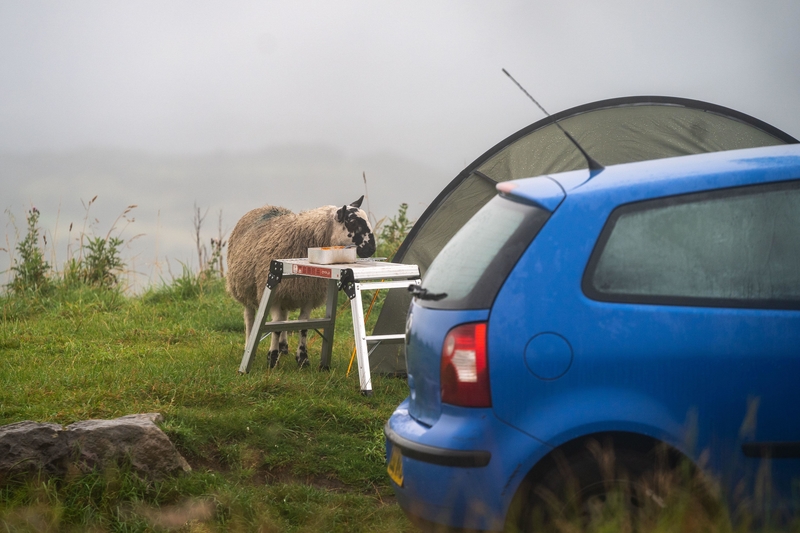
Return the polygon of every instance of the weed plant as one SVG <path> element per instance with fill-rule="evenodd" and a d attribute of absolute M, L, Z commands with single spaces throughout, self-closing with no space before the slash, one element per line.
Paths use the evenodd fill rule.
<path fill-rule="evenodd" d="M 24 294 L 44 296 L 52 289 L 57 288 L 71 290 L 80 285 L 118 290 L 118 274 L 124 269 L 125 265 L 120 253 L 125 242 L 121 237 L 111 235 L 120 219 L 128 220 L 127 215 L 137 206 L 128 206 L 118 218 L 105 237 L 85 235 L 85 227 L 79 238 L 80 246 L 77 257 L 68 257 L 62 272 L 58 272 L 45 260 L 43 247 L 39 244 L 40 236 L 45 246 L 47 241 L 39 226 L 40 212 L 34 207 L 27 212 L 26 219 L 27 227 L 25 236 L 16 246 L 17 257 L 12 256 L 11 272 L 13 277 L 7 288 L 18 296 Z M 88 210 L 97 197 L 91 200 L 86 208 L 88 217 Z"/>
<path fill-rule="evenodd" d="M 378 233 L 378 245 L 376 251 L 376 256 L 392 259 L 400 246 L 412 228 L 414 222 L 408 219 L 407 214 L 408 204 L 402 203 L 399 207 L 398 212 L 395 216 L 387 220 L 382 220 L 380 224 L 375 228 Z"/>
<path fill-rule="evenodd" d="M 25 237 L 17 244 L 16 250 L 19 255 L 19 260 L 15 261 L 11 269 L 14 275 L 13 279 L 8 288 L 18 295 L 25 293 L 35 293 L 47 288 L 49 284 L 49 276 L 50 266 L 44 259 L 44 254 L 39 244 L 40 234 L 39 222 L 40 212 L 33 206 L 26 215 L 27 229 Z"/>
<path fill-rule="evenodd" d="M 124 242 L 121 238 L 114 237 L 96 237 L 88 239 L 85 248 L 86 256 L 84 256 L 82 268 L 79 269 L 85 283 L 89 285 L 108 288 L 115 287 L 118 281 L 116 273 L 125 266 L 120 256 L 120 248 Z"/>

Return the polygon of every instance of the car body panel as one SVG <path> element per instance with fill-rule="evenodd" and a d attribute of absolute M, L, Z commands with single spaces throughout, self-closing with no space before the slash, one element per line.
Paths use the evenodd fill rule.
<path fill-rule="evenodd" d="M 598 383 L 613 383 L 617 390 L 637 391 L 651 399 L 660 398 L 672 421 L 668 428 L 682 424 L 693 406 L 670 401 L 674 398 L 698 398 L 734 417 L 724 425 L 740 427 L 748 407 L 745 401 L 737 407 L 717 405 L 715 398 L 721 394 L 715 389 L 714 372 L 727 366 L 730 387 L 748 391 L 744 394 L 761 398 L 760 416 L 766 416 L 788 399 L 773 396 L 769 384 L 787 374 L 800 376 L 800 312 L 781 310 L 706 308 L 608 303 L 589 300 L 573 281 L 581 278 L 596 238 L 611 209 L 595 217 L 596 208 L 590 215 L 580 216 L 574 212 L 583 209 L 581 203 L 568 198 L 559 210 L 553 215 L 507 279 L 495 302 L 489 324 L 489 345 L 491 382 L 502 381 L 503 387 L 493 390 L 494 406 L 498 416 L 548 442 L 553 442 L 557 424 L 551 422 L 542 404 L 552 405 L 561 393 L 569 395 Z M 552 381 L 539 380 L 526 369 L 522 355 L 529 339 L 542 332 L 555 332 L 569 341 L 575 355 L 569 371 L 562 378 Z M 790 425 L 791 415 L 800 421 L 800 404 L 783 406 L 786 418 L 782 438 L 800 441 L 800 423 Z M 519 422 L 528 416 L 515 399 L 527 396 L 529 408 L 544 414 L 540 429 Z M 685 436 L 671 429 L 673 445 L 686 449 Z M 730 347 L 727 339 L 736 334 L 742 343 Z M 757 363 L 748 357 L 755 353 L 763 353 L 763 360 Z M 780 435 L 758 435 L 756 440 L 770 440 Z M 499 329 L 514 331 L 512 336 L 494 334 Z M 647 378 L 654 375 L 659 378 L 651 386 Z M 521 354 L 517 357 L 500 357 L 500 354 Z M 655 412 L 648 408 L 645 420 Z"/>

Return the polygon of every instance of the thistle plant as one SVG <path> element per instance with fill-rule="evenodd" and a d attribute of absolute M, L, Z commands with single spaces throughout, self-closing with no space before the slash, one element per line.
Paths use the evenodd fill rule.
<path fill-rule="evenodd" d="M 84 247 L 85 254 L 81 271 L 84 284 L 106 288 L 116 287 L 118 281 L 116 273 L 125 266 L 120 256 L 120 247 L 125 243 L 122 239 L 114 237 L 95 237 L 89 238 Z"/>
<path fill-rule="evenodd" d="M 33 207 L 27 213 L 27 231 L 24 239 L 17 244 L 16 249 L 20 259 L 15 259 L 11 269 L 14 273 L 14 277 L 8 287 L 16 294 L 28 292 L 37 292 L 47 287 L 50 282 L 48 275 L 50 271 L 50 265 L 44 260 L 44 253 L 39 244 L 39 228 L 38 224 L 40 213 L 37 208 Z"/>
<path fill-rule="evenodd" d="M 391 218 L 382 225 L 381 232 L 378 241 L 378 250 L 377 255 L 384 257 L 392 258 L 410 231 L 413 226 L 414 222 L 408 219 L 407 214 L 408 204 L 401 202 L 396 216 Z"/>

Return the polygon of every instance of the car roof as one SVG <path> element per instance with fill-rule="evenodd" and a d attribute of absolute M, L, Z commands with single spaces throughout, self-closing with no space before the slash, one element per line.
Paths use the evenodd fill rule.
<path fill-rule="evenodd" d="M 536 204 L 550 211 L 554 211 L 566 196 L 591 196 L 604 197 L 619 204 L 651 198 L 760 183 L 800 179 L 800 144 L 774 146 L 708 153 L 608 166 L 600 171 L 579 170 L 511 181 L 498 184 L 498 189 L 502 194 Z"/>

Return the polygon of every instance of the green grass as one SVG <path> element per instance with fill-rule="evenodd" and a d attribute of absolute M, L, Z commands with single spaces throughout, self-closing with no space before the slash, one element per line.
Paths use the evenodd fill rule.
<path fill-rule="evenodd" d="M 194 469 L 190 474 L 158 482 L 145 481 L 125 471 L 102 472 L 67 481 L 36 480 L 0 488 L 0 531 L 154 531 L 179 529 L 183 531 L 408 531 L 413 529 L 395 503 L 384 465 L 383 424 L 408 391 L 405 381 L 373 375 L 373 397 L 361 396 L 357 370 L 345 376 L 353 344 L 349 305 L 342 299 L 330 372 L 317 372 L 320 341 L 311 343 L 312 369 L 298 370 L 290 354 L 273 372 L 267 369 L 266 348 L 263 344 L 250 375 L 238 375 L 244 341 L 241 307 L 227 295 L 219 281 L 193 292 L 179 286 L 166 287 L 131 299 L 114 291 L 81 287 L 57 288 L 37 297 L 2 296 L 0 304 L 0 425 L 27 420 L 65 424 L 92 418 L 111 418 L 134 413 L 159 412 L 166 417 L 162 427 Z M 292 350 L 298 338 L 289 337 Z"/>
<path fill-rule="evenodd" d="M 130 299 L 113 290 L 60 283 L 41 293 L 0 296 L 0 425 L 26 420 L 65 424 L 93 418 L 112 418 L 134 413 L 159 412 L 166 417 L 162 427 L 193 468 L 192 473 L 159 481 L 142 480 L 123 467 L 65 480 L 35 479 L 0 486 L 0 531 L 146 532 L 151 531 L 234 532 L 397 532 L 415 531 L 394 500 L 385 469 L 383 424 L 407 394 L 406 381 L 373 375 L 373 397 L 361 396 L 357 369 L 346 375 L 354 342 L 349 302 L 341 294 L 331 371 L 318 372 L 320 339 L 310 336 L 311 368 L 298 370 L 291 353 L 271 372 L 267 367 L 267 342 L 262 344 L 250 375 L 237 374 L 245 343 L 240 305 L 227 295 L 220 280 L 201 285 L 188 274 L 167 286 Z M 682 508 L 646 531 L 772 531 L 743 521 L 739 526 L 706 521 Z M 631 515 L 613 510 L 593 531 L 630 531 Z M 581 531 L 577 523 L 563 521 L 549 525 L 560 531 Z M 369 328 L 377 319 L 377 308 L 370 318 Z M 296 348 L 297 336 L 292 336 L 289 349 Z M 787 530 L 799 531 L 797 521 Z M 370 294 L 364 296 L 365 309 L 369 304 Z"/>

